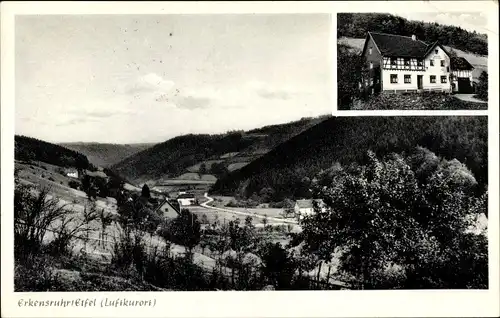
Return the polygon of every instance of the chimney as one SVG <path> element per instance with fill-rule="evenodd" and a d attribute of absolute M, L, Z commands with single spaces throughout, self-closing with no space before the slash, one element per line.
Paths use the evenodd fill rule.
<path fill-rule="evenodd" d="M 412 35 L 412 40 L 414 41 L 418 40 L 417 39 L 416 35 Z"/>

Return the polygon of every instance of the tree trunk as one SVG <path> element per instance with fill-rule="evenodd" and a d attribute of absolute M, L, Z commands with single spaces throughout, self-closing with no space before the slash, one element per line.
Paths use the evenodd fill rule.
<path fill-rule="evenodd" d="M 319 285 L 320 277 L 320 276 L 322 265 L 322 260 L 321 262 L 320 260 L 317 274 L 317 278 L 316 279 Z"/>
<path fill-rule="evenodd" d="M 331 265 L 329 265 L 328 269 L 327 278 L 326 280 L 329 285 L 330 282 L 330 277 L 331 269 Z"/>

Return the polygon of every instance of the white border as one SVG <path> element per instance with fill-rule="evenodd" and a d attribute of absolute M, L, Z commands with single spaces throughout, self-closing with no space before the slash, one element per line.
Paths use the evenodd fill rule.
<path fill-rule="evenodd" d="M 423 2 L 390 2 L 216 2 L 210 3 L 118 2 L 1 2 L 1 58 L 2 66 L 1 123 L 2 185 L 1 189 L 2 287 L 2 317 L 87 317 L 91 316 L 108 317 L 166 316 L 183 317 L 257 317 L 394 316 L 404 317 L 417 316 L 451 316 L 474 317 L 499 315 L 499 275 L 498 258 L 499 236 L 498 165 L 499 161 L 498 80 L 498 3 L 493 1 Z M 404 11 L 425 11 L 486 12 L 490 14 L 489 54 L 490 98 L 489 111 L 441 111 L 438 115 L 489 115 L 489 239 L 490 289 L 485 291 L 467 291 L 463 290 L 445 291 L 388 291 L 276 292 L 157 292 L 73 293 L 13 293 L 13 245 L 12 210 L 13 194 L 14 76 L 14 15 L 20 14 L 131 14 L 206 13 L 332 13 L 332 24 L 336 25 L 336 12 L 400 12 Z M 57 300 L 63 297 L 67 300 L 85 297 L 125 297 L 139 299 L 156 299 L 156 308 L 57 308 L 53 307 L 17 308 L 17 300 L 28 297 L 39 300 L 48 299 Z M 351 111 L 334 113 L 343 116 L 434 115 L 439 112 L 423 111 Z M 333 83 L 336 83 L 336 29 L 334 29 L 332 48 Z M 333 93 L 333 105 L 336 105 L 336 93 Z"/>

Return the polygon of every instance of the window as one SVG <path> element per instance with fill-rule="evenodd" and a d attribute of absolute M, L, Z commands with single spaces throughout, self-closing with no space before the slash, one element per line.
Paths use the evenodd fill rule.
<path fill-rule="evenodd" d="M 449 66 L 447 66 L 446 69 L 447 72 L 449 72 Z"/>
<path fill-rule="evenodd" d="M 422 59 L 418 59 L 417 64 L 418 62 L 418 66 L 423 66 L 423 60 Z"/>
<path fill-rule="evenodd" d="M 441 83 L 447 83 L 447 76 L 441 76 L 440 79 L 441 79 Z"/>
<path fill-rule="evenodd" d="M 392 66 L 396 66 L 397 64 L 397 59 L 395 58 L 391 58 L 391 64 Z"/>
<path fill-rule="evenodd" d="M 370 46 L 369 51 L 370 56 L 372 53 L 372 48 Z"/>
<path fill-rule="evenodd" d="M 373 79 L 370 79 L 370 85 L 373 85 Z"/>
<path fill-rule="evenodd" d="M 398 75 L 396 74 L 392 74 L 391 73 L 390 78 L 391 83 L 398 83 Z"/>
<path fill-rule="evenodd" d="M 434 60 L 431 59 L 430 62 L 430 66 L 434 66 Z"/>
<path fill-rule="evenodd" d="M 430 83 L 436 83 L 436 76 L 434 75 L 430 75 Z"/>
<path fill-rule="evenodd" d="M 445 65 L 445 61 L 443 60 L 440 61 L 441 67 L 444 67 Z"/>
<path fill-rule="evenodd" d="M 410 64 L 410 59 L 409 58 L 405 58 L 404 60 L 404 64 L 405 66 L 409 66 Z"/>
<path fill-rule="evenodd" d="M 411 75 L 404 75 L 404 83 L 406 84 L 410 84 L 411 82 Z"/>
<path fill-rule="evenodd" d="M 373 62 L 370 62 L 369 67 L 371 69 L 373 69 Z"/>
<path fill-rule="evenodd" d="M 435 49 L 434 53 L 435 51 L 435 54 L 438 54 L 438 49 Z"/>

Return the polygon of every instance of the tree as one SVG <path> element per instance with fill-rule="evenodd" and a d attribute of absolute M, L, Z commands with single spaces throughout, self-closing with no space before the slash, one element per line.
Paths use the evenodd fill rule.
<path fill-rule="evenodd" d="M 98 213 L 98 218 L 101 224 L 101 239 L 103 248 L 105 246 L 106 234 L 106 229 L 112 222 L 112 216 L 110 213 L 106 213 L 104 209 L 100 209 Z"/>
<path fill-rule="evenodd" d="M 286 250 L 282 247 L 280 243 L 267 243 L 262 248 L 260 252 L 261 258 L 263 262 L 263 272 L 270 284 L 276 287 L 276 289 L 290 289 L 296 268 L 296 264 L 292 258 L 288 254 Z"/>
<path fill-rule="evenodd" d="M 340 109 L 349 109 L 355 98 L 359 96 L 359 84 L 361 81 L 361 76 L 364 60 L 360 53 L 348 45 L 339 43 L 337 46 L 338 55 L 337 56 L 337 64 L 343 66 L 338 68 L 338 102 Z"/>
<path fill-rule="evenodd" d="M 150 192 L 150 190 L 147 184 L 144 184 L 142 188 L 141 195 L 142 197 L 150 199 L 149 198 L 151 197 Z"/>
<path fill-rule="evenodd" d="M 208 171 L 205 163 L 202 163 L 199 168 L 199 174 L 202 175 L 207 174 Z"/>
<path fill-rule="evenodd" d="M 466 231 L 470 225 L 469 216 L 482 209 L 484 198 L 473 196 L 477 182 L 466 166 L 455 160 L 436 159 L 427 149 L 419 148 L 410 156 L 391 154 L 380 160 L 372 152 L 368 152 L 366 165 L 345 169 L 335 175 L 328 186 L 315 188 L 316 196 L 322 199 L 328 208 L 324 210 L 317 209 L 313 215 L 305 217 L 302 226 L 306 249 L 324 261 L 330 261 L 335 253 L 341 251 L 340 269 L 353 277 L 361 288 L 467 288 L 484 286 L 487 281 L 474 280 L 469 276 L 457 276 L 450 273 L 466 272 L 465 266 L 481 267 L 482 272 L 476 274 L 480 277 L 486 277 L 484 255 L 472 250 L 472 246 L 482 246 L 479 250 L 485 250 L 480 236 L 470 237 Z M 465 253 L 477 255 L 478 259 L 472 258 Z"/>
<path fill-rule="evenodd" d="M 479 77 L 479 81 L 476 87 L 476 98 L 486 101 L 488 100 L 488 73 L 484 70 Z"/>
<path fill-rule="evenodd" d="M 188 255 L 192 256 L 192 250 L 200 241 L 201 237 L 200 224 L 197 218 L 197 216 L 186 209 L 182 209 L 179 216 L 174 219 L 169 225 L 164 233 L 165 239 L 174 243 L 179 244 L 185 247 L 188 251 Z"/>

